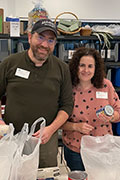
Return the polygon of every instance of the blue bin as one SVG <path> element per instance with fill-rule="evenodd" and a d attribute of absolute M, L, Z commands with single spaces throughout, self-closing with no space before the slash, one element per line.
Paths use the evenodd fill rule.
<path fill-rule="evenodd" d="M 120 122 L 116 123 L 116 132 L 119 137 L 120 135 Z"/>
<path fill-rule="evenodd" d="M 111 72 L 111 80 L 113 84 L 113 86 L 120 87 L 120 68 L 116 67 L 112 69 Z"/>

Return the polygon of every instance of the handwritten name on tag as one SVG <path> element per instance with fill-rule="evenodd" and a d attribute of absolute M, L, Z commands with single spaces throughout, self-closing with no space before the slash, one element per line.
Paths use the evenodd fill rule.
<path fill-rule="evenodd" d="M 96 98 L 103 99 L 108 99 L 108 92 L 103 92 L 97 91 L 96 94 Z"/>
<path fill-rule="evenodd" d="M 29 78 L 30 73 L 31 72 L 20 68 L 17 68 L 15 74 L 16 76 L 21 77 L 27 79 Z"/>

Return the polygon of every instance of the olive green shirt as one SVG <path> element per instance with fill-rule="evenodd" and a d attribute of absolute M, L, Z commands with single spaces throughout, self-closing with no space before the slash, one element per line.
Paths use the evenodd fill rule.
<path fill-rule="evenodd" d="M 0 100 L 5 93 L 6 95 L 6 102 L 4 120 L 8 125 L 11 121 L 15 127 L 16 132 L 20 131 L 24 123 L 27 122 L 31 125 L 36 119 L 40 117 L 45 117 L 47 126 L 52 123 L 55 118 L 59 110 L 63 110 L 69 115 L 71 114 L 73 106 L 72 95 L 72 88 L 69 69 L 67 64 L 62 61 L 53 55 L 51 55 L 41 67 L 36 67 L 34 63 L 31 60 L 28 55 L 28 51 L 23 51 L 25 52 L 18 53 L 11 55 L 4 60 L 0 65 Z"/>

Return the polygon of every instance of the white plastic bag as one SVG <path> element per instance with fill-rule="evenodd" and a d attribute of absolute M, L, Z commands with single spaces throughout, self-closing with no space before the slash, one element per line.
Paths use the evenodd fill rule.
<path fill-rule="evenodd" d="M 12 162 L 15 151 L 16 153 L 17 146 L 15 142 L 13 140 L 13 136 L 14 128 L 12 124 L 9 125 L 10 132 L 0 140 L 0 180 L 8 180 L 9 175 Z"/>
<path fill-rule="evenodd" d="M 83 136 L 81 142 L 81 154 L 82 158 L 86 171 L 88 174 L 88 179 L 91 180 L 107 180 L 105 179 L 112 180 L 120 180 L 120 138 L 119 136 L 115 136 L 108 134 L 106 134 L 108 135 L 95 137 L 87 135 Z"/>
<path fill-rule="evenodd" d="M 102 32 L 109 33 L 114 36 L 120 36 L 120 25 L 116 24 L 111 24 L 107 26 L 105 25 L 96 25 L 92 26 L 92 31 L 95 32 Z"/>
<path fill-rule="evenodd" d="M 37 178 L 37 174 L 39 159 L 39 149 L 41 141 L 41 136 L 40 134 L 40 138 L 32 137 L 33 132 L 34 133 L 37 123 L 42 122 L 40 126 L 41 132 L 42 135 L 42 131 L 45 126 L 45 120 L 44 118 L 40 118 L 34 122 L 31 128 L 30 133 L 27 137 L 25 142 L 21 143 L 20 147 L 18 148 L 15 156 L 14 159 L 12 166 L 10 178 L 9 180 L 36 180 Z"/>
<path fill-rule="evenodd" d="M 110 32 L 112 32 L 112 35 L 115 36 L 120 36 L 120 25 L 116 24 L 117 25 L 114 24 L 110 24 L 108 27 Z"/>
<path fill-rule="evenodd" d="M 25 123 L 20 133 L 16 136 L 14 136 L 14 127 L 12 123 L 10 124 L 9 125 L 9 129 L 8 134 L 3 137 L 0 141 L 0 180 L 8 180 L 9 178 L 10 173 L 13 161 L 14 161 L 14 157 L 17 150 L 21 143 L 22 142 L 26 139 L 28 132 L 28 125 Z"/>

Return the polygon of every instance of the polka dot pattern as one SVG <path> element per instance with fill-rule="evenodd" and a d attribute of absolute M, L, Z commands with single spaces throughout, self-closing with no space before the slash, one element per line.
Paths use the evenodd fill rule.
<path fill-rule="evenodd" d="M 96 110 L 97 110 L 103 107 L 108 104 L 114 105 L 115 109 L 120 111 L 120 102 L 116 93 L 114 90 L 114 89 L 109 80 L 105 79 L 103 88 L 99 89 L 97 89 L 94 87 L 84 91 L 79 88 L 75 88 L 73 89 L 74 99 L 74 106 L 73 113 L 71 116 L 71 121 L 74 122 L 78 123 L 78 127 L 79 125 L 80 127 L 81 123 L 87 123 L 93 126 L 95 128 L 88 134 L 91 136 L 104 136 L 104 135 L 109 133 L 112 134 L 112 128 L 111 123 L 106 123 L 100 120 L 96 115 Z M 76 152 L 79 152 L 80 150 L 80 146 L 81 138 L 84 134 L 82 132 L 76 131 L 65 131 L 64 129 L 63 134 L 63 141 L 65 145 L 66 145 L 72 150 Z M 99 92 L 97 91 L 108 93 L 108 99 L 104 98 L 96 98 L 96 92 Z"/>

